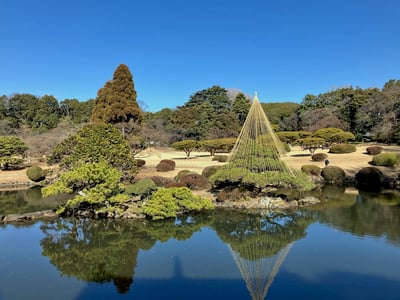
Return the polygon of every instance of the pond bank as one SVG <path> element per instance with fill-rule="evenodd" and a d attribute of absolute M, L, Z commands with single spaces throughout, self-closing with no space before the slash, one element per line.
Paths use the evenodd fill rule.
<path fill-rule="evenodd" d="M 216 209 L 220 208 L 235 209 L 264 209 L 273 211 L 275 210 L 279 211 L 286 210 L 295 209 L 316 204 L 320 202 L 319 198 L 308 196 L 302 199 L 287 201 L 279 197 L 273 197 L 263 196 L 265 197 L 256 198 L 245 201 L 239 201 L 213 202 Z M 0 215 L 0 223 L 7 224 L 12 224 L 28 222 L 39 220 L 44 220 L 53 219 L 59 217 L 56 212 L 56 210 L 45 210 L 43 211 L 18 214 Z M 147 217 L 144 214 L 131 212 L 127 209 L 120 214 L 97 214 L 89 210 L 85 210 L 77 210 L 74 217 L 79 218 L 102 219 L 143 219 Z M 204 191 L 200 191 L 204 197 L 204 193 L 211 194 Z"/>

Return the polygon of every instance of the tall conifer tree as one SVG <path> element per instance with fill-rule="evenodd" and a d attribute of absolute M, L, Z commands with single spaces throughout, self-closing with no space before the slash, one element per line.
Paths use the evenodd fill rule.
<path fill-rule="evenodd" d="M 128 67 L 124 64 L 120 64 L 115 71 L 112 80 L 107 82 L 98 92 L 95 105 L 92 116 L 92 121 L 95 122 L 110 123 L 122 128 L 124 133 L 129 124 L 130 127 L 141 124 L 143 118 L 143 114 L 136 100 L 137 95 L 135 89 L 132 75 Z"/>

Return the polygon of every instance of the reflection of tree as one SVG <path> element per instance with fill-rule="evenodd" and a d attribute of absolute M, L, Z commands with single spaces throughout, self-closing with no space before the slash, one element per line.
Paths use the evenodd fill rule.
<path fill-rule="evenodd" d="M 214 227 L 222 240 L 227 243 L 249 291 L 253 299 L 261 300 L 265 299 L 267 292 L 287 255 L 293 242 L 306 236 L 306 229 L 313 221 L 312 215 L 307 213 L 298 212 L 288 213 L 275 213 L 265 214 L 235 211 L 224 211 L 218 213 L 218 217 L 214 221 Z"/>
<path fill-rule="evenodd" d="M 195 217 L 186 218 L 178 221 L 168 220 L 158 222 L 144 221 L 131 221 L 124 220 L 100 221 L 80 219 L 67 220 L 59 219 L 42 225 L 41 229 L 45 235 L 41 242 L 43 250 L 43 255 L 48 256 L 50 260 L 62 274 L 75 277 L 84 281 L 101 282 L 113 281 L 120 293 L 126 293 L 129 289 L 134 277 L 137 256 L 140 249 L 150 249 L 158 240 L 163 241 L 173 238 L 184 240 L 190 238 L 194 232 L 198 230 L 208 222 L 209 218 L 199 215 Z"/>
<path fill-rule="evenodd" d="M 300 212 L 286 213 L 276 213 L 266 214 L 238 211 L 227 210 L 218 213 L 218 218 L 215 218 L 213 227 L 214 227 L 218 235 L 223 241 L 227 243 L 244 258 L 254 260 L 271 256 L 289 244 L 306 236 L 305 230 L 313 221 L 311 215 Z M 249 246 L 258 249 L 251 253 L 247 253 Z"/>
<path fill-rule="evenodd" d="M 52 209 L 56 208 L 59 204 L 65 203 L 66 199 L 65 195 L 61 195 L 54 197 L 42 198 L 41 191 L 41 187 L 34 187 L 27 189 L 4 191 L 0 191 L 0 214 L 8 215 L 9 214 L 20 213 L 18 214 L 39 211 L 48 209 Z"/>
<path fill-rule="evenodd" d="M 371 235 L 374 236 L 386 236 L 388 240 L 396 244 L 400 244 L 400 235 L 398 229 L 400 226 L 400 197 L 394 193 L 368 194 L 370 193 L 361 193 L 358 195 L 352 195 L 353 201 L 351 206 L 346 205 L 340 206 L 338 200 L 331 205 L 329 201 L 326 203 L 326 207 L 319 212 L 319 216 L 320 222 L 329 224 L 336 228 L 361 236 Z"/>

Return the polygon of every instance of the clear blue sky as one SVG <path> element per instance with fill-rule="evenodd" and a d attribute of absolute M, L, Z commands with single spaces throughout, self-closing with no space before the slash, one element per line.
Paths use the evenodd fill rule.
<path fill-rule="evenodd" d="M 133 75 L 139 101 L 144 102 L 148 111 L 157 111 L 166 107 L 174 108 L 185 103 L 194 92 L 216 85 L 238 89 L 250 95 L 257 91 L 261 102 L 301 101 L 306 94 L 318 94 L 343 86 L 380 87 L 389 79 L 400 79 L 400 0 L 166 0 L 0 0 L 0 94 L 29 93 L 39 96 L 50 93 L 59 100 L 75 98 L 83 101 L 96 97 L 98 90 L 111 78 L 116 67 L 121 63 L 127 64 Z"/>

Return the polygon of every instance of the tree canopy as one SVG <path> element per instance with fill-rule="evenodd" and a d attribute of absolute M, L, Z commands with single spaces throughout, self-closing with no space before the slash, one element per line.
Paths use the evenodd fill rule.
<path fill-rule="evenodd" d="M 17 155 L 21 156 L 28 150 L 28 146 L 18 137 L 14 136 L 0 136 L 0 165 L 6 169 L 8 169 L 9 165 L 13 164 L 17 164 L 21 162 L 21 159 L 14 157 Z"/>
<path fill-rule="evenodd" d="M 128 67 L 124 64 L 120 64 L 115 71 L 112 80 L 106 82 L 104 86 L 98 91 L 92 116 L 92 122 L 98 122 L 109 123 L 121 126 L 124 131 L 128 129 L 128 125 L 134 126 L 140 124 L 143 120 L 143 114 L 136 100 L 137 95 L 134 86 L 133 77 Z"/>
<path fill-rule="evenodd" d="M 110 124 L 88 124 L 79 130 L 76 135 L 71 135 L 55 147 L 49 158 L 49 163 L 61 163 L 61 165 L 68 169 L 87 163 L 97 163 L 105 160 L 111 166 L 118 169 L 127 175 L 136 173 L 136 165 L 131 155 L 127 140 L 124 139 L 120 131 Z"/>

